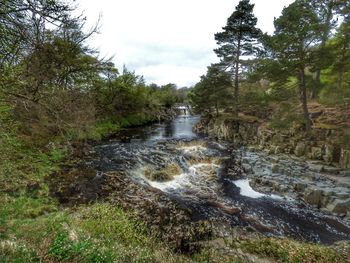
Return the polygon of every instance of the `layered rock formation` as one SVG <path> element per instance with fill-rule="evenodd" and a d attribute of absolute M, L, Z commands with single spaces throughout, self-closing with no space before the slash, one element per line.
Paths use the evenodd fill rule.
<path fill-rule="evenodd" d="M 251 184 L 261 191 L 269 193 L 273 192 L 278 193 L 302 200 L 307 204 L 336 215 L 350 217 L 350 151 L 337 141 L 340 135 L 338 130 L 316 128 L 311 135 L 307 136 L 297 126 L 287 130 L 276 130 L 269 128 L 268 124 L 254 117 L 241 115 L 237 117 L 224 115 L 219 118 L 203 118 L 194 128 L 196 132 L 204 134 L 215 139 L 230 141 L 234 144 L 236 149 L 245 146 L 245 150 L 237 150 L 236 154 L 241 156 L 241 162 L 248 177 L 252 178 Z"/>

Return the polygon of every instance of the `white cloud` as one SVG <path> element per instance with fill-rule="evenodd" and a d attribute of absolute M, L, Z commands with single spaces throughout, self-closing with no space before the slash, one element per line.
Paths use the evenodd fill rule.
<path fill-rule="evenodd" d="M 101 0 L 97 1 L 89 0 L 78 0 L 79 10 L 84 10 L 89 26 L 97 21 L 98 15 L 102 14 L 100 33 L 91 39 L 91 45 L 99 49 L 102 56 L 114 56 L 114 61 L 119 68 L 124 64 L 138 74 L 144 76 L 146 81 L 160 84 L 175 83 L 180 86 L 190 85 L 196 83 L 201 75 L 206 72 L 206 67 L 217 60 L 213 50 L 216 46 L 213 33 L 219 32 L 226 23 L 227 18 L 234 10 L 239 0 L 218 0 L 214 1 L 188 0 L 179 0 L 175 1 L 165 0 Z M 251 0 L 255 5 L 255 13 L 258 18 L 258 26 L 264 31 L 273 32 L 273 18 L 279 16 L 283 6 L 288 5 L 293 0 Z"/>

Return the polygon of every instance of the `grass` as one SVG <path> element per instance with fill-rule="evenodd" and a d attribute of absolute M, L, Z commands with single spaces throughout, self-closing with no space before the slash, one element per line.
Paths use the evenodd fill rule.
<path fill-rule="evenodd" d="M 233 241 L 229 242 L 231 247 L 238 248 L 248 253 L 249 253 L 269 258 L 277 262 L 290 263 L 340 263 L 349 262 L 350 258 L 346 256 L 342 256 L 334 250 L 328 247 L 316 244 L 305 243 L 288 239 L 282 239 L 267 237 L 262 237 L 258 238 L 248 238 L 236 239 Z"/>
<path fill-rule="evenodd" d="M 109 119 L 103 120 L 96 123 L 90 130 L 86 131 L 71 131 L 68 135 L 69 140 L 86 140 L 84 139 L 100 140 L 107 136 L 117 132 L 124 128 L 143 125 L 147 124 L 155 120 L 153 116 L 149 116 L 142 114 L 134 114 L 119 118 L 115 120 Z"/>
<path fill-rule="evenodd" d="M 59 169 L 59 165 L 67 154 L 65 148 L 52 143 L 48 145 L 44 151 L 28 145 L 17 136 L 15 123 L 11 122 L 9 117 L 11 109 L 0 106 L 0 139 L 1 143 L 0 152 L 0 256 L 0 262 L 12 262 L 23 263 L 52 261 L 57 262 L 186 262 L 186 257 L 174 254 L 167 246 L 154 238 L 147 230 L 144 224 L 136 219 L 131 213 L 109 204 L 96 204 L 63 210 L 56 201 L 50 197 L 46 178 Z M 120 125 L 106 122 L 96 126 L 97 133 L 101 135 L 119 129 Z"/>

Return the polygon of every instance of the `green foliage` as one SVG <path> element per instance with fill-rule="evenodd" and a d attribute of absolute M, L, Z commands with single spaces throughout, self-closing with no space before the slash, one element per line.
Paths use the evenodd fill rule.
<path fill-rule="evenodd" d="M 54 258 L 61 261 L 80 260 L 86 262 L 97 263 L 113 262 L 115 257 L 114 253 L 110 250 L 105 251 L 101 249 L 91 242 L 88 238 L 83 240 L 77 241 L 72 240 L 69 236 L 69 234 L 67 231 L 59 232 L 53 240 L 47 252 Z"/>
<path fill-rule="evenodd" d="M 303 117 L 294 110 L 291 110 L 293 106 L 289 103 L 287 102 L 283 102 L 285 103 L 280 103 L 279 106 L 278 110 L 275 114 L 271 120 L 269 124 L 271 128 L 279 130 L 287 130 L 294 126 L 299 127 L 303 126 Z"/>
<path fill-rule="evenodd" d="M 23 245 L 19 245 L 12 241 L 2 241 L 1 245 L 0 254 L 0 262 L 13 262 L 20 263 L 24 262 L 29 263 L 38 263 L 42 262 L 40 256 L 34 251 Z"/>
<path fill-rule="evenodd" d="M 321 91 L 319 95 L 319 101 L 324 104 L 332 106 L 339 106 L 348 107 L 350 104 L 350 89 L 340 88 L 332 86 L 328 86 L 321 90 Z"/>
<path fill-rule="evenodd" d="M 193 90 L 189 95 L 192 101 L 192 103 L 196 111 L 204 111 L 211 112 L 213 108 L 218 116 L 220 110 L 229 103 L 232 96 L 230 89 L 232 85 L 231 79 L 228 73 L 219 69 L 218 65 L 213 65 L 209 67 L 206 75 L 201 77 L 201 82 L 197 83 Z"/>
<path fill-rule="evenodd" d="M 259 50 L 257 42 L 261 35 L 261 31 L 255 27 L 257 22 L 257 19 L 253 13 L 254 4 L 250 4 L 249 0 L 241 0 L 236 7 L 235 10 L 227 20 L 227 24 L 223 28 L 223 32 L 215 33 L 215 39 L 220 47 L 214 50 L 217 55 L 221 58 L 221 63 L 235 71 L 235 80 L 238 80 L 239 67 L 241 69 L 241 56 L 251 56 L 257 54 L 258 50 Z"/>
<path fill-rule="evenodd" d="M 303 243 L 299 243 L 291 240 L 285 239 L 284 240 L 273 238 L 262 238 L 258 239 L 249 239 L 239 240 L 239 243 L 233 242 L 232 245 L 240 248 L 247 252 L 271 258 L 279 262 L 290 263 L 338 263 L 344 262 L 345 259 L 340 256 L 333 250 L 329 248 L 323 246 L 311 244 Z"/>

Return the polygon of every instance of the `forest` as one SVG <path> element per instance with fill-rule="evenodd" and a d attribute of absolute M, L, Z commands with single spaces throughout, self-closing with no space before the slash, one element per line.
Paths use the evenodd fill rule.
<path fill-rule="evenodd" d="M 90 38 L 99 32 L 99 23 L 87 30 L 85 17 L 76 15 L 74 1 L 48 0 L 0 0 L 0 262 L 280 262 L 350 262 L 350 203 L 349 199 L 350 139 L 350 2 L 346 0 L 297 0 L 285 7 L 279 17 L 274 18 L 274 31 L 271 35 L 258 28 L 253 4 L 248 0 L 238 1 L 226 23 L 213 37 L 218 45 L 214 50 L 219 62 L 208 65 L 206 72 L 193 87 L 179 87 L 173 83 L 162 85 L 147 82 L 141 74 L 125 67 L 118 69 L 111 58 L 101 57 L 100 51 L 89 45 Z M 185 169 L 170 158 L 184 147 L 190 149 L 181 154 L 190 165 L 209 164 L 215 173 L 219 162 L 225 174 L 234 170 L 234 178 L 248 171 L 241 162 L 231 158 L 214 158 L 210 154 L 187 160 L 187 156 L 193 149 L 209 147 L 210 143 L 199 138 L 167 138 L 155 146 L 146 144 L 145 148 L 134 153 L 133 130 L 176 120 L 178 104 L 185 105 L 201 118 L 193 130 L 208 136 L 210 140 L 231 142 L 234 149 L 242 145 L 256 145 L 272 154 L 292 154 L 305 160 L 311 159 L 319 162 L 309 164 L 318 175 L 328 171 L 341 188 L 329 194 L 308 190 L 307 185 L 299 183 L 295 188 L 302 188 L 303 201 L 318 213 L 327 210 L 342 227 L 336 228 L 344 233 L 344 240 L 335 235 L 321 243 L 287 234 L 280 239 L 271 232 L 264 236 L 266 226 L 244 214 L 243 208 L 229 207 L 197 194 L 205 206 L 245 222 L 242 228 L 232 228 L 225 238 L 218 241 L 216 225 L 225 224 L 205 217 L 194 209 L 195 205 L 169 195 L 156 185 L 151 190 L 137 184 L 128 173 L 135 174 L 133 164 L 142 159 L 143 179 L 148 180 L 147 173 L 162 183 Z M 119 145 L 109 163 L 103 163 L 108 156 L 96 157 L 100 145 L 107 142 Z M 100 173 L 104 176 L 103 187 L 96 192 L 94 198 L 87 195 L 97 187 L 94 182 Z M 103 171 L 114 163 L 123 169 Z M 146 150 L 148 157 L 133 158 Z M 270 169 L 282 169 L 277 161 Z M 114 157 L 121 153 L 131 160 Z M 160 151 L 166 151 L 168 160 L 162 155 L 158 156 Z M 253 179 L 258 190 L 260 179 Z M 137 136 L 136 145 L 143 145 Z"/>
<path fill-rule="evenodd" d="M 194 88 L 191 95 L 194 103 L 199 111 L 217 111 L 229 108 L 237 113 L 253 106 L 262 108 L 270 102 L 290 102 L 292 106 L 300 102 L 302 106 L 302 122 L 306 130 L 310 130 L 312 125 L 308 110 L 308 103 L 314 101 L 327 105 L 335 105 L 339 107 L 349 107 L 349 4 L 345 1 L 296 1 L 284 9 L 280 17 L 274 19 L 275 32 L 271 35 L 265 34 L 256 26 L 257 20 L 253 12 L 254 5 L 246 1 L 241 1 L 236 10 L 228 19 L 223 31 L 214 35 L 219 47 L 214 51 L 220 59 L 220 63 L 210 65 L 206 74 Z"/>

